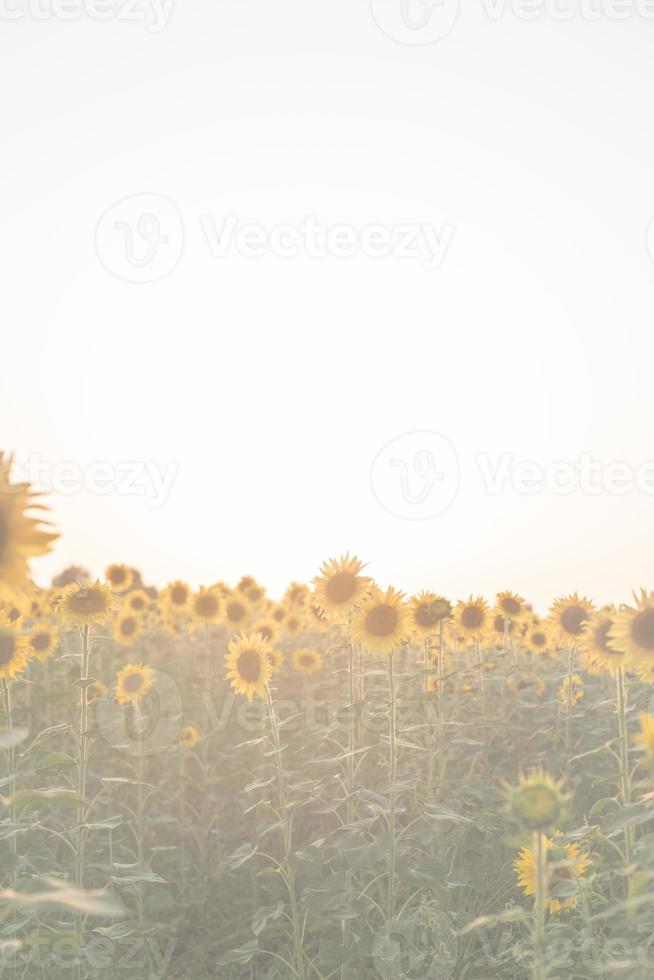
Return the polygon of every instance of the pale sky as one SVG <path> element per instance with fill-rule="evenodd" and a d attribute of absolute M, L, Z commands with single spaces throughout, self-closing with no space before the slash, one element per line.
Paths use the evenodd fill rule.
<path fill-rule="evenodd" d="M 466 4 L 449 33 L 433 43 L 417 44 L 419 28 L 402 26 L 399 0 L 216 0 L 178 0 L 165 24 L 140 0 L 149 22 L 123 20 L 122 0 L 114 0 L 111 18 L 36 19 L 27 0 L 4 0 L 0 42 L 4 151 L 0 159 L 3 350 L 2 443 L 23 463 L 38 458 L 56 488 L 49 498 L 62 536 L 53 555 L 34 566 L 40 582 L 73 561 L 99 574 L 114 559 L 135 565 L 156 585 L 180 576 L 196 585 L 252 573 L 278 595 L 290 579 L 309 580 L 324 559 L 350 550 L 366 561 L 377 581 L 411 591 L 429 587 L 455 597 L 513 587 L 545 608 L 553 596 L 575 589 L 601 600 L 627 600 L 633 587 L 654 587 L 650 557 L 654 488 L 651 373 L 654 261 L 648 249 L 648 228 L 654 216 L 652 93 L 654 78 L 654 24 L 634 7 L 625 21 L 614 20 L 608 0 L 596 21 L 579 1 L 561 0 L 573 18 L 525 20 L 497 1 Z M 155 466 L 173 481 L 164 501 L 151 478 L 141 493 L 127 492 L 125 463 Z M 105 463 L 103 487 L 64 492 L 61 463 L 72 463 L 88 483 L 91 463 Z M 585 457 L 596 467 L 582 479 L 551 467 Z M 307 232 L 308 224 L 333 228 L 326 251 Z M 539 465 L 544 483 L 534 494 L 534 470 L 513 464 Z"/>

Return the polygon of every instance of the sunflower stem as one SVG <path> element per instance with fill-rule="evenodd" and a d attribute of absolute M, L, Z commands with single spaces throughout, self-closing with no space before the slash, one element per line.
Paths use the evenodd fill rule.
<path fill-rule="evenodd" d="M 85 815 L 86 780 L 88 763 L 88 686 L 90 663 L 90 654 L 89 627 L 87 623 L 81 628 L 82 650 L 82 658 L 80 680 L 80 689 L 78 759 L 77 846 L 75 877 L 77 887 L 81 889 L 84 884 L 84 865 L 85 835 L 83 826 Z"/>
<path fill-rule="evenodd" d="M 547 875 L 545 837 L 541 831 L 535 831 L 533 835 L 533 843 L 532 847 L 535 861 L 535 895 L 534 918 L 534 938 L 535 954 L 533 980 L 545 980 L 546 975 L 544 961 L 544 951 L 545 915 L 547 891 Z"/>
<path fill-rule="evenodd" d="M 285 872 L 291 907 L 291 918 L 293 930 L 297 972 L 299 980 L 305 980 L 304 954 L 295 880 L 295 870 L 292 863 L 292 834 L 291 823 L 288 808 L 288 801 L 281 754 L 282 750 L 278 724 L 271 693 L 267 684 L 265 690 L 265 697 L 271 729 L 282 817 L 282 825 L 284 848 L 284 856 Z"/>
<path fill-rule="evenodd" d="M 484 669 L 482 660 L 480 639 L 478 634 L 475 639 L 476 662 L 477 666 L 480 706 L 481 721 L 482 727 L 482 741 L 485 745 L 486 739 L 486 710 L 485 687 Z"/>
<path fill-rule="evenodd" d="M 15 828 L 16 820 L 16 802 L 15 798 L 16 790 L 15 765 L 15 747 L 12 744 L 7 751 L 8 761 L 9 791 L 11 803 L 10 804 L 10 819 L 11 823 Z M 3 702 L 7 728 L 10 733 L 13 728 L 11 694 L 11 685 L 4 676 L 2 679 L 2 686 Z M 13 853 L 17 854 L 17 839 L 15 831 L 11 839 L 11 848 Z"/>
<path fill-rule="evenodd" d="M 573 683 L 575 660 L 575 647 L 574 645 L 569 648 L 567 683 L 566 710 L 565 739 L 565 746 L 567 751 L 571 749 L 572 735 L 571 729 L 572 721 L 573 693 Z"/>
<path fill-rule="evenodd" d="M 396 744 L 397 734 L 395 662 L 394 650 L 388 654 L 389 706 L 389 826 L 389 874 L 387 898 L 387 920 L 390 921 L 394 917 L 395 904 L 396 838 L 395 834 L 396 816 L 396 791 L 395 786 L 397 778 L 397 748 Z"/>
<path fill-rule="evenodd" d="M 627 705 L 628 697 L 623 667 L 619 667 L 616 674 L 616 703 L 619 731 L 620 767 L 620 792 L 622 805 L 627 808 L 631 802 L 631 787 L 629 749 L 629 740 L 627 720 Z M 631 864 L 633 848 L 633 827 L 627 825 L 624 832 L 625 852 L 625 865 L 628 870 Z"/>

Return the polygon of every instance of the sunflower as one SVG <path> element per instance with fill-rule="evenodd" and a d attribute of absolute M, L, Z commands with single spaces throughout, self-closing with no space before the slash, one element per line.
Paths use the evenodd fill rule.
<path fill-rule="evenodd" d="M 113 592 L 120 593 L 125 593 L 131 589 L 134 581 L 134 571 L 125 565 L 113 563 L 105 570 L 105 577 Z"/>
<path fill-rule="evenodd" d="M 142 626 L 139 617 L 135 614 L 131 612 L 125 612 L 116 618 L 114 630 L 114 638 L 119 644 L 127 646 L 134 642 L 138 637 L 142 630 Z"/>
<path fill-rule="evenodd" d="M 201 587 L 193 596 L 191 600 L 191 612 L 196 623 L 205 624 L 215 624 L 221 621 L 223 609 L 223 598 L 218 590 Z"/>
<path fill-rule="evenodd" d="M 497 609 L 492 612 L 491 617 L 489 631 L 493 643 L 496 644 L 500 641 L 503 641 L 505 635 L 511 639 L 517 632 L 516 628 L 517 624 L 515 620 L 508 619 L 500 612 Z"/>
<path fill-rule="evenodd" d="M 40 661 L 44 661 L 50 657 L 56 650 L 59 645 L 60 639 L 60 632 L 57 627 L 44 623 L 38 623 L 30 629 L 28 637 L 29 647 L 33 656 Z"/>
<path fill-rule="evenodd" d="M 454 611 L 454 624 L 457 631 L 468 639 L 479 638 L 487 629 L 490 625 L 490 613 L 486 601 L 481 597 L 473 598 L 471 595 L 467 602 L 459 601 Z"/>
<path fill-rule="evenodd" d="M 548 628 L 547 626 L 541 623 L 536 623 L 529 627 L 526 631 L 523 642 L 531 652 L 545 655 L 549 655 L 552 651 L 552 644 Z"/>
<path fill-rule="evenodd" d="M 13 459 L 0 452 L 0 596 L 14 600 L 29 591 L 29 560 L 49 552 L 58 535 L 46 530 L 47 524 L 42 521 L 40 516 L 29 516 L 32 510 L 43 512 L 48 508 L 37 502 L 38 494 L 32 491 L 28 483 L 12 484 L 9 479 Z"/>
<path fill-rule="evenodd" d="M 305 625 L 305 619 L 303 613 L 292 609 L 288 614 L 283 624 L 284 631 L 289 636 L 294 637 L 301 633 Z"/>
<path fill-rule="evenodd" d="M 638 745 L 650 758 L 654 758 L 654 716 L 646 713 L 641 713 L 639 717 L 640 730 L 633 738 L 634 743 Z"/>
<path fill-rule="evenodd" d="M 422 591 L 411 598 L 409 605 L 410 621 L 413 634 L 418 639 L 425 639 L 433 635 L 438 629 L 442 623 L 449 619 L 452 613 L 452 607 L 449 601 L 431 592 Z"/>
<path fill-rule="evenodd" d="M 582 638 L 585 626 L 590 620 L 594 610 L 593 603 L 586 598 L 580 598 L 576 592 L 571 595 L 558 598 L 550 610 L 549 619 L 555 639 L 565 646 L 572 646 L 577 644 Z"/>
<path fill-rule="evenodd" d="M 572 880 L 583 877 L 591 862 L 589 856 L 573 843 L 559 844 L 555 835 L 554 839 L 545 837 L 543 843 L 546 852 L 549 883 L 564 880 Z M 514 864 L 518 885 L 528 897 L 536 894 L 536 868 L 533 848 L 524 847 L 521 851 Z M 573 896 L 562 901 L 554 897 L 550 898 L 548 904 L 551 913 L 556 913 L 563 909 L 573 908 L 577 898 Z"/>
<path fill-rule="evenodd" d="M 162 597 L 164 605 L 173 613 L 178 614 L 188 611 L 192 592 L 189 586 L 182 581 L 178 580 L 168 585 L 164 591 Z"/>
<path fill-rule="evenodd" d="M 509 787 L 507 799 L 509 814 L 523 829 L 531 831 L 548 831 L 559 824 L 563 811 L 565 797 L 559 783 L 540 768 L 526 775 L 521 775 L 517 786 Z"/>
<path fill-rule="evenodd" d="M 271 645 L 257 633 L 246 634 L 242 633 L 232 640 L 228 646 L 228 654 L 225 659 L 225 664 L 228 669 L 226 677 L 237 694 L 244 694 L 251 702 L 255 694 L 261 698 L 265 697 L 266 687 L 272 675 L 273 669 L 270 659 Z"/>
<path fill-rule="evenodd" d="M 615 623 L 609 631 L 608 640 L 611 645 L 624 652 L 625 662 L 647 676 L 651 676 L 654 666 L 654 593 L 641 589 L 641 596 L 634 595 L 635 607 L 624 606 L 620 608 Z"/>
<path fill-rule="evenodd" d="M 260 633 L 265 640 L 273 644 L 278 643 L 280 632 L 280 626 L 271 617 L 265 617 L 256 621 L 251 627 L 253 632 Z"/>
<path fill-rule="evenodd" d="M 106 695 L 108 691 L 108 687 L 102 682 L 97 680 L 90 686 L 89 690 L 92 700 L 102 698 Z"/>
<path fill-rule="evenodd" d="M 105 623 L 110 617 L 116 606 L 116 601 L 109 587 L 96 580 L 95 584 L 72 585 L 62 592 L 56 608 L 62 620 L 67 624 L 80 627 Z"/>
<path fill-rule="evenodd" d="M 352 626 L 352 639 L 369 650 L 384 652 L 390 652 L 408 638 L 411 627 L 409 610 L 402 594 L 389 587 L 385 593 L 375 586 L 356 611 Z"/>
<path fill-rule="evenodd" d="M 268 653 L 268 656 L 273 672 L 278 671 L 283 666 L 284 660 L 284 653 L 276 647 L 271 647 Z"/>
<path fill-rule="evenodd" d="M 27 637 L 19 634 L 9 623 L 0 627 L 0 680 L 13 680 L 19 672 L 23 670 L 29 659 L 29 647 Z"/>
<path fill-rule="evenodd" d="M 309 601 L 310 591 L 308 585 L 292 582 L 289 586 L 284 595 L 283 602 L 286 606 L 293 607 L 303 607 Z"/>
<path fill-rule="evenodd" d="M 200 737 L 198 729 L 194 725 L 190 724 L 182 728 L 181 739 L 181 745 L 187 749 L 191 749 L 195 747 Z"/>
<path fill-rule="evenodd" d="M 309 648 L 300 648 L 293 653 L 293 667 L 298 671 L 308 674 L 316 673 L 320 670 L 322 661 L 321 655 L 317 650 Z"/>
<path fill-rule="evenodd" d="M 275 620 L 276 623 L 281 624 L 284 620 L 288 612 L 287 607 L 280 603 L 273 604 L 269 612 L 270 617 Z"/>
<path fill-rule="evenodd" d="M 331 559 L 323 564 L 318 575 L 314 580 L 314 603 L 329 621 L 344 622 L 355 606 L 359 604 L 369 591 L 371 583 L 369 577 L 360 575 L 364 565 L 355 556 L 351 558 L 348 553 L 338 560 Z"/>
<path fill-rule="evenodd" d="M 228 596 L 225 600 L 223 619 L 228 628 L 234 631 L 242 631 L 249 623 L 252 617 L 252 609 L 249 602 L 244 595 L 235 593 Z"/>
<path fill-rule="evenodd" d="M 129 664 L 120 671 L 116 678 L 116 693 L 115 698 L 120 704 L 129 705 L 137 705 L 147 693 L 151 690 L 155 683 L 155 676 L 154 671 L 151 667 L 140 664 Z"/>
<path fill-rule="evenodd" d="M 325 632 L 329 627 L 329 622 L 321 610 L 316 606 L 314 602 L 310 602 L 305 608 L 309 627 L 320 632 Z"/>
<path fill-rule="evenodd" d="M 596 674 L 607 672 L 614 677 L 624 663 L 624 652 L 614 649 L 609 640 L 609 635 L 616 621 L 617 613 L 614 607 L 606 607 L 594 614 L 590 620 L 586 623 L 582 637 L 579 642 L 583 666 L 591 673 Z"/>
<path fill-rule="evenodd" d="M 560 699 L 563 704 L 574 706 L 584 697 L 583 682 L 583 678 L 577 674 L 564 676 L 559 693 Z"/>
<path fill-rule="evenodd" d="M 523 597 L 510 591 L 504 591 L 497 594 L 496 599 L 495 611 L 511 622 L 517 621 L 524 617 L 527 613 L 527 608 Z"/>
<path fill-rule="evenodd" d="M 249 590 L 257 587 L 258 584 L 256 579 L 252 576 L 247 575 L 242 577 L 236 587 L 236 590 L 245 593 Z"/>
<path fill-rule="evenodd" d="M 136 589 L 128 593 L 124 603 L 124 610 L 138 614 L 142 613 L 149 607 L 152 602 L 151 598 L 145 590 L 141 589 Z"/>

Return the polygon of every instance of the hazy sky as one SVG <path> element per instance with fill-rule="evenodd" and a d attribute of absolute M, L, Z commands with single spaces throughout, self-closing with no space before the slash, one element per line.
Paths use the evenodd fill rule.
<path fill-rule="evenodd" d="M 654 484 L 652 417 L 654 262 L 648 250 L 648 227 L 654 216 L 652 101 L 654 26 L 641 2 L 616 21 L 610 2 L 562 0 L 531 21 L 497 0 L 466 4 L 446 37 L 424 44 L 450 24 L 457 5 L 401 7 L 401 0 L 223 0 L 136 7 L 147 19 L 127 20 L 123 0 L 104 1 L 108 19 L 96 20 L 91 0 L 63 21 L 48 0 L 2 0 L 0 40 L 4 150 L 0 162 L 3 351 L 2 442 L 27 467 L 39 462 L 62 537 L 54 553 L 35 567 L 41 581 L 74 560 L 99 573 L 113 559 L 136 564 L 151 583 L 182 576 L 197 584 L 253 573 L 278 594 L 290 579 L 310 579 L 323 559 L 349 549 L 362 557 L 382 584 L 442 590 L 455 597 L 513 586 L 544 607 L 554 595 L 577 588 L 600 599 L 627 599 L 631 588 L 653 585 L 651 561 Z"/>

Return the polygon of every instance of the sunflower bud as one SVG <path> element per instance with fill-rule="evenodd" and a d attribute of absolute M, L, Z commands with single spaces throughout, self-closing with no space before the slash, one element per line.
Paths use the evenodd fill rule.
<path fill-rule="evenodd" d="M 564 810 L 565 797 L 561 790 L 561 786 L 542 770 L 537 770 L 529 774 L 521 776 L 518 785 L 509 788 L 507 796 L 508 810 L 512 818 L 523 830 L 546 832 L 559 824 Z"/>

